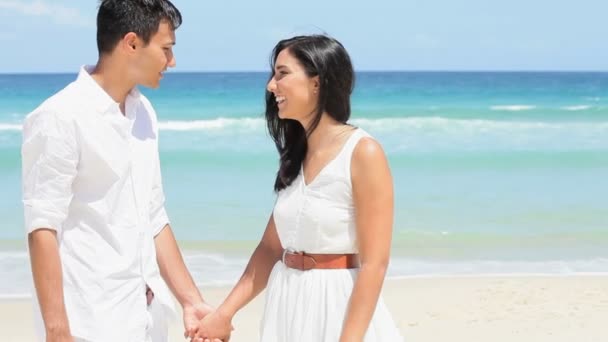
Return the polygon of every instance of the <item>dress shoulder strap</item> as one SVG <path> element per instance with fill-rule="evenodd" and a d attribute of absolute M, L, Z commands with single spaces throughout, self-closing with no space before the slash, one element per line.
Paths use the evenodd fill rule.
<path fill-rule="evenodd" d="M 356 129 L 348 139 L 343 148 L 340 155 L 340 162 L 343 171 L 346 175 L 348 179 L 350 179 L 351 171 L 351 165 L 352 155 L 356 146 L 361 139 L 367 137 L 372 137 L 367 132 L 360 128 L 356 128 Z"/>

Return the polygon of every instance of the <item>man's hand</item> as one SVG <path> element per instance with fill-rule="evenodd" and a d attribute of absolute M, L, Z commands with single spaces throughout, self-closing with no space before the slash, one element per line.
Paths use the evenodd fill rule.
<path fill-rule="evenodd" d="M 208 304 L 204 302 L 193 305 L 183 307 L 183 316 L 185 332 L 184 335 L 185 338 L 193 338 L 198 328 L 198 325 L 201 320 L 210 313 L 214 311 L 214 308 Z"/>
<path fill-rule="evenodd" d="M 73 342 L 64 301 L 62 274 L 62 267 L 59 254 L 58 243 L 55 230 L 47 228 L 40 228 L 28 234 L 28 243 L 33 277 L 40 308 L 45 326 L 46 342 L 62 342 L 66 341 Z"/>
<path fill-rule="evenodd" d="M 146 285 L 146 293 L 147 305 L 150 306 L 154 298 L 154 293 L 148 285 Z"/>
<path fill-rule="evenodd" d="M 46 335 L 46 342 L 74 342 L 74 340 L 69 331 L 69 328 L 65 327 L 67 328 L 48 330 L 47 328 Z"/>
<path fill-rule="evenodd" d="M 215 310 L 204 317 L 198 324 L 197 330 L 193 340 L 194 342 L 203 341 L 205 342 L 210 341 L 216 342 L 220 340 L 226 342 L 230 341 L 230 336 L 233 329 L 232 322 L 231 324 L 232 317 L 225 314 L 220 311 Z"/>

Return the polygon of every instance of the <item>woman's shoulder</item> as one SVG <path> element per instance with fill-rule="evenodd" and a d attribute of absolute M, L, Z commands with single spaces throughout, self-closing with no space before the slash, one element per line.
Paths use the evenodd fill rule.
<path fill-rule="evenodd" d="M 365 162 L 366 161 L 371 161 L 374 159 L 384 155 L 384 151 L 381 145 L 377 140 L 370 136 L 364 136 L 359 139 L 356 145 L 353 152 L 353 161 L 358 160 Z"/>
<path fill-rule="evenodd" d="M 372 158 L 379 154 L 384 155 L 383 149 L 380 143 L 370 134 L 362 128 L 356 128 L 355 132 L 353 132 L 353 135 L 356 135 L 356 143 L 354 147 L 353 154 L 353 159 L 357 158 L 362 159 Z"/>
<path fill-rule="evenodd" d="M 351 161 L 351 173 L 354 177 L 358 174 L 372 174 L 389 167 L 384 150 L 381 144 L 372 136 L 362 130 L 360 132 L 356 132 L 362 135 L 358 140 L 354 148 Z"/>

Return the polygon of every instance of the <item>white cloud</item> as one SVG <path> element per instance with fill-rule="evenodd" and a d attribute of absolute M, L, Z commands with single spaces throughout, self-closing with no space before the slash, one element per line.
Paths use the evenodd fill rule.
<path fill-rule="evenodd" d="M 50 18 L 57 23 L 63 25 L 82 27 L 94 27 L 95 22 L 93 18 L 89 18 L 77 9 L 68 7 L 58 4 L 49 3 L 39 0 L 30 2 L 7 0 L 0 0 L 0 9 L 14 10 L 28 16 L 42 17 L 46 17 Z"/>

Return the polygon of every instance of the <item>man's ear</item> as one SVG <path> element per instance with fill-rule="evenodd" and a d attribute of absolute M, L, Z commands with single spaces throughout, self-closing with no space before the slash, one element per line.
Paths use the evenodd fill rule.
<path fill-rule="evenodd" d="M 140 42 L 139 38 L 136 33 L 132 32 L 128 32 L 123 38 L 120 43 L 125 51 L 132 52 L 139 48 L 139 42 Z"/>

